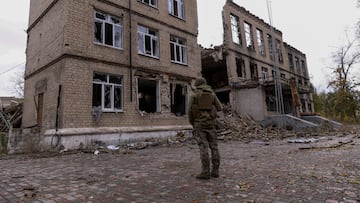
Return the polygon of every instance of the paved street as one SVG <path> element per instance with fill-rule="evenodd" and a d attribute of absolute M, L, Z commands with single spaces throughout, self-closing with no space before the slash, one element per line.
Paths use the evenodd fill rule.
<path fill-rule="evenodd" d="M 187 202 L 191 203 L 216 202 L 323 202 L 331 203 L 342 202 L 360 202 L 360 134 L 350 134 L 326 137 L 315 137 L 315 139 L 286 139 L 268 142 L 256 141 L 245 143 L 237 141 L 227 142 L 220 142 L 220 150 L 222 157 L 220 172 L 220 179 L 198 180 L 194 178 L 200 169 L 199 154 L 197 146 L 191 140 L 184 143 L 169 146 L 165 145 L 147 148 L 142 150 L 126 150 L 121 148 L 119 152 L 109 153 L 100 152 L 97 156 L 92 153 L 74 153 L 63 155 L 55 155 L 44 154 L 0 156 L 0 202 L 103 202 Z"/>

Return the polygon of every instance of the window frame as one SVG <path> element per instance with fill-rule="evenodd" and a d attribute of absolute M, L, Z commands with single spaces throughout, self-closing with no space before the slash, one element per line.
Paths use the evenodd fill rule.
<path fill-rule="evenodd" d="M 171 62 L 180 64 L 185 65 L 189 64 L 188 63 L 188 58 L 187 45 L 186 41 L 187 42 L 184 38 L 178 37 L 174 35 L 170 35 L 170 58 Z M 175 53 L 174 54 L 175 59 L 173 59 L 173 54 L 171 53 Z M 180 58 L 177 60 L 178 56 Z M 182 40 L 183 44 L 181 42 Z M 181 53 L 176 53 L 179 52 Z M 174 42 L 173 40 L 174 38 Z"/>
<path fill-rule="evenodd" d="M 258 28 L 256 28 L 256 34 L 259 51 L 259 54 L 263 56 L 266 56 L 264 37 L 264 35 L 262 30 Z"/>
<path fill-rule="evenodd" d="M 254 41 L 253 36 L 252 25 L 250 23 L 246 22 L 244 22 L 244 26 L 245 40 L 245 44 L 248 49 L 253 50 L 254 50 Z"/>
<path fill-rule="evenodd" d="M 137 108 L 139 111 L 143 111 L 146 113 L 160 113 L 161 111 L 161 90 L 160 81 L 159 79 L 142 77 L 136 77 L 136 81 L 137 85 L 136 85 L 137 103 Z M 143 98 L 140 96 L 142 92 L 138 89 L 140 89 L 140 82 L 141 80 L 155 83 L 155 98 L 156 96 L 155 105 L 155 111 L 153 112 L 146 112 L 146 110 L 141 110 L 141 107 L 140 100 Z"/>
<path fill-rule="evenodd" d="M 137 44 L 138 42 L 138 54 L 154 58 L 159 59 L 160 48 L 159 39 L 159 32 L 156 30 L 143 25 L 138 25 L 137 33 L 138 37 Z M 147 50 L 147 46 L 149 46 L 150 45 L 151 50 Z M 149 38 L 150 42 L 146 43 Z M 156 45 L 155 49 L 154 46 L 155 45 Z"/>
<path fill-rule="evenodd" d="M 147 0 L 138 0 L 138 2 L 140 2 L 144 4 L 154 8 L 158 8 L 158 0 L 148 0 L 148 2 L 149 3 L 145 2 Z M 155 2 L 152 4 L 151 1 Z"/>
<path fill-rule="evenodd" d="M 168 13 L 172 16 L 176 17 L 180 19 L 185 19 L 184 6 L 184 1 L 182 0 L 168 0 Z M 176 8 L 175 6 L 176 4 Z"/>
<path fill-rule="evenodd" d="M 94 85 L 101 85 L 101 96 L 100 101 L 101 105 L 100 106 L 102 111 L 105 112 L 122 112 L 125 110 L 123 109 L 124 103 L 124 91 L 123 84 L 124 76 L 122 75 L 109 74 L 105 73 L 95 72 L 93 74 L 93 80 L 92 82 L 93 88 L 92 92 L 93 96 L 93 101 L 94 99 Z M 115 107 L 115 90 L 116 88 L 120 88 L 120 107 L 118 108 Z M 110 108 L 107 108 L 105 102 L 106 98 L 106 94 L 105 90 L 106 86 L 110 86 Z M 95 77 L 96 74 L 101 75 L 106 77 L 106 81 L 96 81 L 94 77 Z M 116 83 L 110 82 L 110 76 L 114 77 L 118 77 L 122 80 L 121 81 L 120 83 Z M 94 104 L 92 104 L 93 109 L 94 108 L 99 106 L 94 106 Z"/>
<path fill-rule="evenodd" d="M 238 16 L 231 14 L 230 15 L 230 19 L 231 29 L 232 39 L 233 43 L 237 44 L 241 46 L 242 46 L 241 32 L 240 25 L 240 20 Z"/>
<path fill-rule="evenodd" d="M 97 10 L 95 10 L 94 13 L 94 42 L 95 44 L 109 47 L 119 49 L 123 49 L 123 33 L 122 18 Z M 106 43 L 107 39 L 106 40 L 107 36 L 106 28 L 107 30 L 107 25 L 110 25 L 112 30 L 111 37 L 112 35 L 112 43 L 111 45 Z M 101 40 L 97 39 L 97 23 L 100 23 L 101 30 L 100 34 L 101 36 Z M 97 14 L 104 16 L 104 19 L 97 17 Z M 117 30 L 118 32 L 118 44 L 120 45 L 117 45 Z M 119 23 L 115 23 L 110 20 L 116 21 L 115 20 Z"/>

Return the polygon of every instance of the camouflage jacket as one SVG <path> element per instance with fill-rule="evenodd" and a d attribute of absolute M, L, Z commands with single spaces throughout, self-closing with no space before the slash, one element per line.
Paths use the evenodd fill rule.
<path fill-rule="evenodd" d="M 190 124 L 195 128 L 201 128 L 210 129 L 215 127 L 216 112 L 222 110 L 222 106 L 219 100 L 216 95 L 213 91 L 210 86 L 204 84 L 197 87 L 194 92 L 191 96 L 189 101 L 188 116 Z M 205 93 L 206 97 L 203 96 Z"/>

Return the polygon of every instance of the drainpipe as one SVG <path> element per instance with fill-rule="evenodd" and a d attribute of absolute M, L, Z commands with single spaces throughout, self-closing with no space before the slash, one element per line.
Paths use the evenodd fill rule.
<path fill-rule="evenodd" d="M 129 0 L 129 57 L 130 75 L 130 102 L 134 101 L 133 100 L 133 91 L 132 93 L 133 87 L 133 72 L 132 55 L 132 13 L 131 0 Z"/>

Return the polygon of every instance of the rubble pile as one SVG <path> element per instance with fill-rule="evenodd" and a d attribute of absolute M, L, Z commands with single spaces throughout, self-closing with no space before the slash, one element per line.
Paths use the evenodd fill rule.
<path fill-rule="evenodd" d="M 292 131 L 282 130 L 275 128 L 271 126 L 266 128 L 263 127 L 259 124 L 253 119 L 249 116 L 242 116 L 231 110 L 231 107 L 227 106 L 224 106 L 223 112 L 219 113 L 218 116 L 216 125 L 219 140 L 237 140 L 242 141 L 249 142 L 253 140 L 259 140 L 268 141 L 272 139 L 282 139 L 282 138 L 294 136 L 294 132 Z"/>
<path fill-rule="evenodd" d="M 11 103 L 11 105 L 3 109 L 0 109 L 0 132 L 5 132 L 9 131 L 9 128 L 10 126 L 14 128 L 20 128 L 21 126 L 22 117 L 23 111 L 23 102 L 15 102 L 15 101 Z"/>

